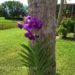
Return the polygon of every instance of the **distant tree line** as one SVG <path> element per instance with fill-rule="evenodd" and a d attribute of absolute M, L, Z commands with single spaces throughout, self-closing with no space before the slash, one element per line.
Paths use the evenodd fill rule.
<path fill-rule="evenodd" d="M 28 7 L 23 5 L 23 4 L 18 1 L 7 1 L 3 3 L 0 5 L 0 16 L 3 17 L 7 18 L 8 19 L 18 19 L 22 16 L 26 16 L 28 12 L 27 8 L 28 10 Z"/>

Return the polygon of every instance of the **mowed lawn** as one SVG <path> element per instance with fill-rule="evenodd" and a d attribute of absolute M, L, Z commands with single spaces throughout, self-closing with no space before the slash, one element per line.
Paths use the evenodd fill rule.
<path fill-rule="evenodd" d="M 75 41 L 64 40 L 58 39 L 56 43 L 56 57 L 57 67 L 57 71 L 58 75 L 75 75 Z"/>
<path fill-rule="evenodd" d="M 22 48 L 20 45 L 20 44 L 25 43 L 23 44 L 28 44 L 28 40 L 24 37 L 24 31 L 17 28 L 12 28 L 14 29 L 0 30 L 0 75 L 27 75 L 27 71 L 25 67 L 23 66 L 21 61 L 20 60 L 21 57 L 20 57 L 18 53 L 19 53 Z M 56 64 L 57 68 L 57 75 L 75 75 L 75 42 L 73 41 L 58 39 L 57 38 L 56 47 L 56 60 L 57 66 Z"/>
<path fill-rule="evenodd" d="M 20 60 L 21 59 L 18 53 L 19 53 L 22 48 L 20 45 L 20 44 L 24 44 L 22 43 L 27 44 L 28 44 L 27 40 L 24 36 L 23 33 L 24 35 L 24 31 L 20 30 L 21 29 L 13 28 L 15 29 L 1 30 L 0 31 L 0 75 L 27 75 L 27 73 L 26 69 L 22 64 Z"/>
<path fill-rule="evenodd" d="M 5 17 L 0 17 L 0 30 L 6 29 L 15 28 L 17 27 L 16 23 L 18 23 L 16 22 L 20 20 L 10 20 L 3 18 Z"/>

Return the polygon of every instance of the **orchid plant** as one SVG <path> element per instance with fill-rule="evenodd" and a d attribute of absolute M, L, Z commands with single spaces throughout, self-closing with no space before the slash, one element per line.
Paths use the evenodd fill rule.
<path fill-rule="evenodd" d="M 35 47 L 30 47 L 23 44 L 21 46 L 25 49 L 23 50 L 22 50 L 20 54 L 22 57 L 23 58 L 22 61 L 26 67 L 30 68 L 34 73 L 32 74 L 35 75 L 44 75 L 47 70 L 47 68 L 51 63 L 50 64 L 51 57 L 50 59 L 50 54 L 46 52 L 47 47 L 45 48 L 43 43 L 45 42 L 41 41 L 43 42 L 37 41 L 37 44 L 36 42 Z M 24 25 L 21 24 L 23 23 L 18 22 L 17 24 L 20 29 L 23 29 L 27 31 L 26 33 L 25 31 L 25 35 L 24 33 L 25 37 L 26 37 L 30 40 L 32 41 L 33 40 L 34 41 L 38 38 L 40 37 L 36 37 L 38 36 L 32 32 L 34 31 L 39 32 L 40 29 L 42 28 L 43 24 L 41 21 L 31 16 L 28 16 L 24 18 Z"/>
<path fill-rule="evenodd" d="M 18 22 L 17 24 L 20 29 L 22 29 L 22 28 L 27 31 L 24 35 L 31 40 L 35 40 L 37 36 L 33 33 L 32 34 L 33 29 L 35 31 L 39 31 L 42 27 L 43 23 L 35 18 L 30 16 L 28 16 L 24 18 L 24 25 L 21 24 L 23 23 Z"/>

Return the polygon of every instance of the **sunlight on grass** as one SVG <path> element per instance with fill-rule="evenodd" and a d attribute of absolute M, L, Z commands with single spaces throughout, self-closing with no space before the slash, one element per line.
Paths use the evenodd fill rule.
<path fill-rule="evenodd" d="M 6 29 L 14 28 L 17 27 L 17 24 L 16 24 L 18 20 L 8 20 L 3 17 L 0 17 L 0 28 L 1 30 Z"/>
<path fill-rule="evenodd" d="M 56 54 L 57 68 L 57 72 L 61 74 L 59 75 L 75 75 L 75 42 L 74 41 L 64 40 L 59 39 L 58 41 L 57 39 L 56 50 Z"/>
<path fill-rule="evenodd" d="M 11 29 L 9 30 L 0 30 L 0 37 L 1 35 L 0 40 L 0 74 L 3 75 L 27 75 L 27 72 L 25 67 L 23 66 L 21 60 L 20 62 L 20 57 L 18 53 L 20 52 L 21 48 L 20 44 L 24 43 L 27 44 L 28 44 L 27 40 L 23 35 L 24 33 L 25 32 L 18 29 Z"/>
<path fill-rule="evenodd" d="M 25 67 L 23 66 L 21 61 L 20 60 L 21 57 L 20 57 L 18 53 L 19 53 L 22 48 L 20 45 L 20 44 L 25 43 L 23 44 L 28 44 L 28 40 L 24 37 L 24 32 L 26 32 L 17 28 L 13 28 L 15 29 L 1 30 L 0 31 L 0 75 L 27 75 L 27 71 Z M 58 39 L 57 38 L 56 47 L 56 55 L 57 69 L 57 73 L 60 75 L 75 75 L 75 42 L 73 41 Z"/>

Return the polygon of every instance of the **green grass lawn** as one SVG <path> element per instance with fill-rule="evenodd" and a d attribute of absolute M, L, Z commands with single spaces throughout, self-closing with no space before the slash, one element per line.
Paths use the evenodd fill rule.
<path fill-rule="evenodd" d="M 8 20 L 3 17 L 0 17 L 0 28 L 1 30 L 6 29 L 13 28 L 17 27 L 17 24 L 16 24 L 18 20 L 17 21 L 15 20 Z"/>
<path fill-rule="evenodd" d="M 20 60 L 20 56 L 18 54 L 22 48 L 22 47 L 19 45 L 23 43 L 28 44 L 28 43 L 27 39 L 23 36 L 24 33 L 25 32 L 19 29 L 15 28 L 14 29 L 2 30 L 0 30 L 0 75 L 27 75 L 27 71 L 25 67 L 23 66 L 21 61 Z M 56 47 L 56 57 L 57 67 L 57 71 L 58 75 L 75 75 L 75 42 L 73 41 L 58 39 L 57 38 Z"/>
<path fill-rule="evenodd" d="M 22 64 L 20 60 L 20 57 L 18 53 L 19 53 L 22 48 L 21 48 L 20 44 L 24 43 L 27 44 L 29 43 L 27 41 L 25 37 L 24 39 L 23 33 L 25 32 L 19 29 L 14 28 L 16 29 L 14 29 L 4 30 L 0 30 L 0 75 L 27 75 L 27 73 L 26 69 Z"/>
<path fill-rule="evenodd" d="M 74 41 L 64 40 L 58 39 L 56 45 L 56 55 L 57 67 L 57 71 L 59 74 L 60 75 L 75 75 L 75 42 Z"/>

